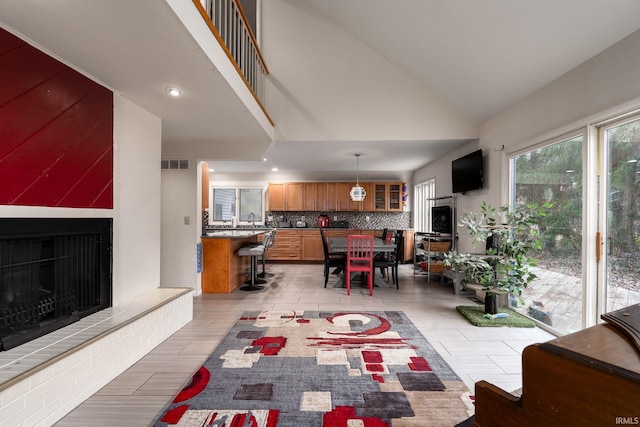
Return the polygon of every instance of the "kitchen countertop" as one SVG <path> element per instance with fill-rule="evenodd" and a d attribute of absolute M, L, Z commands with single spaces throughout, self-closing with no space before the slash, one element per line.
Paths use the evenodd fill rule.
<path fill-rule="evenodd" d="M 236 239 L 247 238 L 257 236 L 268 232 L 272 229 L 264 228 L 266 229 L 237 229 L 219 230 L 207 232 L 202 238 L 219 238 Z"/>
<path fill-rule="evenodd" d="M 254 232 L 260 234 L 267 232 L 273 229 L 282 230 L 320 230 L 320 227 L 283 227 L 261 228 L 237 228 L 233 229 L 229 228 L 209 229 L 207 231 L 207 236 L 202 237 L 230 237 L 228 236 L 211 236 L 215 233 L 236 231 L 247 232 L 247 231 Z M 323 230 L 349 230 L 349 228 L 339 227 L 324 227 Z M 361 230 L 371 230 L 375 231 L 382 230 L 381 228 L 370 228 L 372 229 L 358 228 Z M 413 228 L 406 228 L 403 230 L 413 230 Z"/>

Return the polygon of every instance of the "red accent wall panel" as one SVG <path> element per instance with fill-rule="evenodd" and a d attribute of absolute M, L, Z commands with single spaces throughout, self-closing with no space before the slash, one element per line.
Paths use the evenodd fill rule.
<path fill-rule="evenodd" d="M 85 208 L 113 208 L 113 96 L 112 92 L 5 31 L 0 29 L 0 205 L 49 206 Z"/>

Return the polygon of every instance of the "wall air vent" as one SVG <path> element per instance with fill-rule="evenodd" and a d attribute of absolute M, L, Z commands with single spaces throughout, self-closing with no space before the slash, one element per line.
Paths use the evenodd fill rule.
<path fill-rule="evenodd" d="M 161 160 L 161 169 L 169 169 L 184 170 L 188 170 L 189 168 L 189 161 L 187 160 L 176 160 L 170 159 L 172 160 Z"/>

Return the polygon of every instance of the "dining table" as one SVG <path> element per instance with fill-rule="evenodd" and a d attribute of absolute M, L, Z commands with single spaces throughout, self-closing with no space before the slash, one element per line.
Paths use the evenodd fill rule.
<path fill-rule="evenodd" d="M 373 241 L 373 249 L 374 255 L 384 253 L 390 253 L 395 251 L 396 245 L 394 242 L 390 242 L 374 236 Z M 347 237 L 329 237 L 328 240 L 329 248 L 330 252 L 339 252 L 346 253 L 348 248 Z M 376 275 L 374 269 L 373 274 L 374 282 L 374 286 L 383 287 L 391 287 L 381 275 Z M 334 288 L 345 288 L 344 276 L 341 276 L 334 286 Z"/>

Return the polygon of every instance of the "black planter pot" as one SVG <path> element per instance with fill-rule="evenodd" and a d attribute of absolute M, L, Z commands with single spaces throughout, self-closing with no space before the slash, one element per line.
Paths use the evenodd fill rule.
<path fill-rule="evenodd" d="M 485 304 L 485 314 L 498 314 L 497 299 L 498 299 L 496 294 L 492 293 L 486 293 L 484 302 Z"/>

